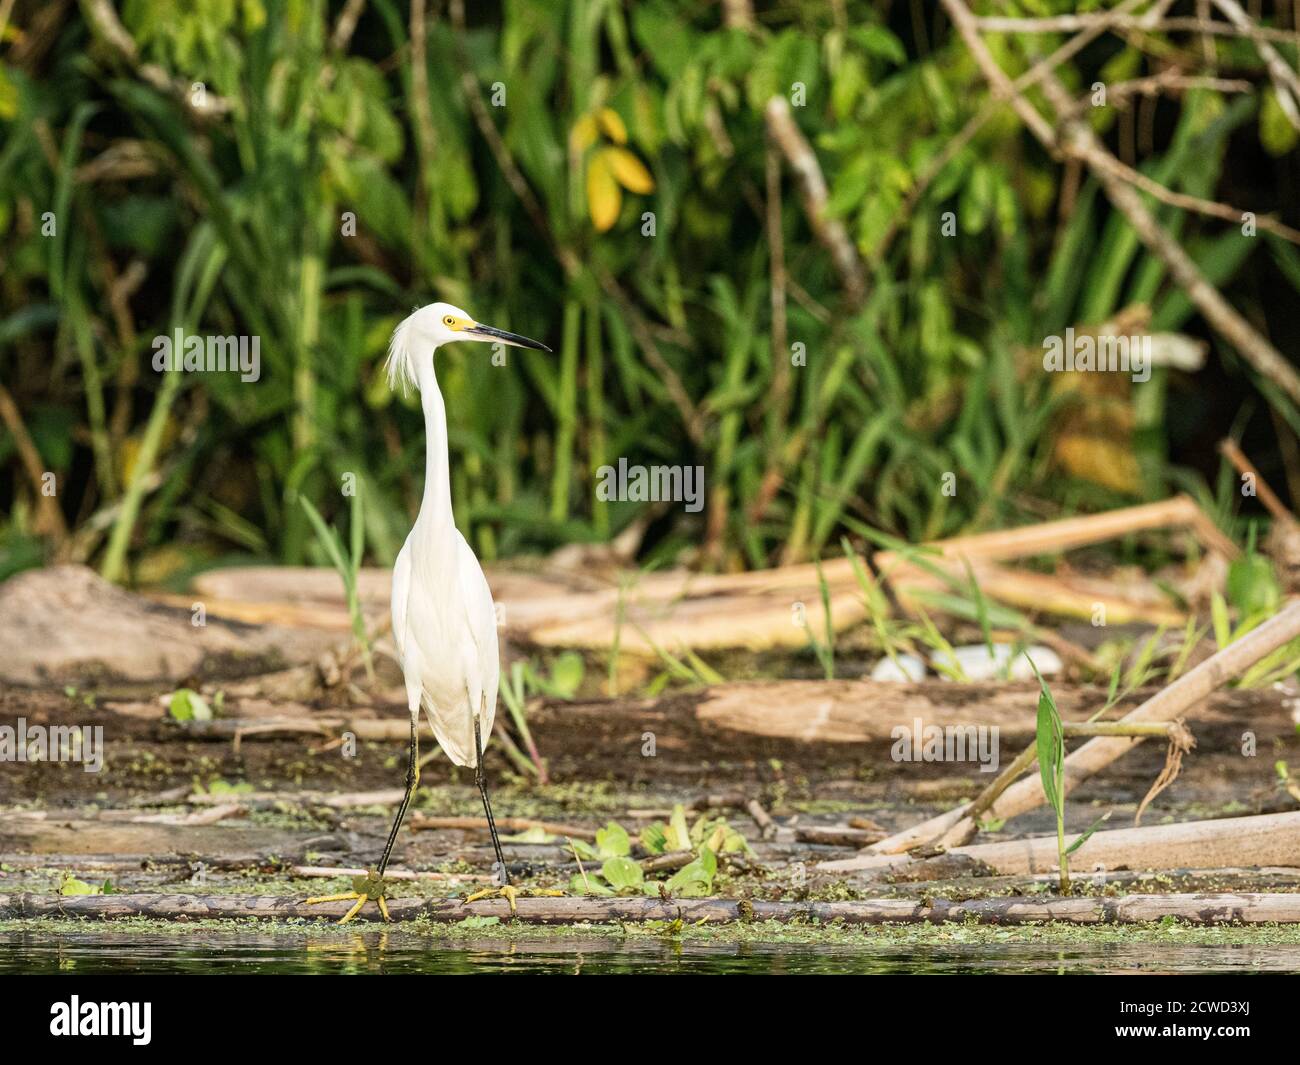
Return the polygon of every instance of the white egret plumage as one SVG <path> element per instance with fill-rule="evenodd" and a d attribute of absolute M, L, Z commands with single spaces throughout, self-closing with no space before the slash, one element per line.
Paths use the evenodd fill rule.
<path fill-rule="evenodd" d="M 477 557 L 455 525 L 451 499 L 446 408 L 435 374 L 434 355 L 445 343 L 475 341 L 551 351 L 542 343 L 476 322 L 465 311 L 445 303 L 433 303 L 414 312 L 398 325 L 391 340 L 387 368 L 391 387 L 413 386 L 419 391 L 426 429 L 425 489 L 417 519 L 395 562 L 391 600 L 392 630 L 402 668 L 411 722 L 406 788 L 378 867 L 354 882 L 354 892 L 315 898 L 308 902 L 356 900 L 343 921 L 349 920 L 372 898 L 387 920 L 383 877 L 401 824 L 418 783 L 418 723 L 422 707 L 438 742 L 451 762 L 474 769 L 505 894 L 513 910 L 515 892 L 510 886 L 484 778 L 482 755 L 493 726 L 500 673 L 495 605 Z"/>

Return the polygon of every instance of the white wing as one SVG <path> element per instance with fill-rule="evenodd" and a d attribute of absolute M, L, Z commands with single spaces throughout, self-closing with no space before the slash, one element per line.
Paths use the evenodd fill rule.
<path fill-rule="evenodd" d="M 422 569 L 410 546 L 418 531 L 414 529 L 395 562 L 392 603 L 394 636 L 397 641 L 410 702 L 418 696 L 440 745 L 454 765 L 475 766 L 477 759 L 474 741 L 474 714 L 479 714 L 483 747 L 488 745 L 494 720 L 499 681 L 499 664 L 495 609 L 485 577 L 471 549 L 457 531 L 450 561 L 429 570 Z"/>
<path fill-rule="evenodd" d="M 391 614 L 392 630 L 399 661 L 405 662 L 405 646 L 407 611 L 411 578 L 410 543 L 408 539 L 404 544 L 396 559 L 393 571 L 391 601 Z"/>
<path fill-rule="evenodd" d="M 474 639 L 476 664 L 471 691 L 476 714 L 482 706 L 481 729 L 483 744 L 486 749 L 494 723 L 499 686 L 500 664 L 496 609 L 486 578 L 474 553 L 462 536 L 457 532 L 459 581 L 469 623 L 468 628 Z"/>

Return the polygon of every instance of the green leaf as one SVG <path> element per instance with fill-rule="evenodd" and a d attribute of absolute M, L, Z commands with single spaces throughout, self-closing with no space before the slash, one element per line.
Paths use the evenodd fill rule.
<path fill-rule="evenodd" d="M 691 839 L 685 816 L 685 810 L 683 805 L 677 803 L 674 807 L 666 835 L 668 850 L 684 850 L 691 849 Z"/>
<path fill-rule="evenodd" d="M 655 822 L 642 828 L 640 835 L 640 840 L 645 850 L 652 854 L 661 854 L 667 852 L 667 834 L 663 822 Z"/>
<path fill-rule="evenodd" d="M 600 857 L 613 857 L 630 855 L 631 845 L 628 832 L 615 822 L 611 821 L 602 829 L 598 830 L 596 837 L 596 847 Z"/>
<path fill-rule="evenodd" d="M 1264 91 L 1259 114 L 1259 131 L 1260 143 L 1269 154 L 1275 157 L 1285 156 L 1296 146 L 1300 133 L 1286 115 L 1280 103 L 1275 89 L 1269 88 Z"/>
<path fill-rule="evenodd" d="M 1058 785 L 1063 754 L 1063 736 L 1059 712 L 1050 692 L 1040 676 L 1039 678 L 1041 689 L 1037 712 L 1036 743 L 1041 778 L 1047 802 L 1059 816 L 1062 810 L 1062 798 Z"/>
<path fill-rule="evenodd" d="M 595 860 L 600 857 L 595 848 L 589 842 L 579 839 L 571 839 L 570 842 L 574 851 L 579 858 L 583 858 Z"/>
<path fill-rule="evenodd" d="M 699 857 L 681 869 L 669 879 L 666 886 L 669 892 L 675 896 L 684 898 L 708 896 L 711 892 L 716 869 L 716 856 L 707 847 L 702 849 Z"/>
<path fill-rule="evenodd" d="M 620 891 L 639 888 L 644 880 L 644 874 L 641 866 L 630 858 L 621 856 L 607 859 L 602 866 L 602 874 L 615 891 Z"/>
<path fill-rule="evenodd" d="M 1096 830 L 1110 818 L 1112 811 L 1107 811 L 1075 839 L 1075 840 L 1064 852 L 1067 857 L 1079 849 Z"/>
<path fill-rule="evenodd" d="M 1260 613 L 1273 614 L 1281 603 L 1282 593 L 1271 562 L 1264 556 L 1253 552 L 1230 563 L 1226 582 L 1227 598 L 1243 618 Z"/>
<path fill-rule="evenodd" d="M 86 896 L 103 894 L 103 887 L 89 884 L 66 873 L 60 881 L 59 894 L 65 896 Z"/>
<path fill-rule="evenodd" d="M 465 918 L 458 922 L 457 926 L 464 929 L 474 929 L 490 927 L 500 923 L 500 918 L 496 916 L 478 915 L 473 915 Z"/>
<path fill-rule="evenodd" d="M 582 683 L 585 671 L 584 661 L 580 653 L 570 651 L 562 654 L 556 659 L 551 668 L 551 686 L 556 696 L 566 699 L 572 699 Z"/>
<path fill-rule="evenodd" d="M 206 701 L 199 694 L 188 688 L 182 688 L 173 693 L 169 702 L 169 714 L 175 721 L 210 721 L 213 715 Z"/>
<path fill-rule="evenodd" d="M 1211 612 L 1214 632 L 1217 646 L 1221 650 L 1232 642 L 1232 630 L 1226 602 L 1218 592 L 1214 591 L 1211 598 Z"/>

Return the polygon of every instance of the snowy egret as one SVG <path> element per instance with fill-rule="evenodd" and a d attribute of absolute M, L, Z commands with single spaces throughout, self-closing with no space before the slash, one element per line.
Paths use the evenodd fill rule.
<path fill-rule="evenodd" d="M 420 394 L 426 429 L 425 489 L 417 519 L 395 562 L 391 601 L 392 630 L 402 668 L 410 716 L 410 733 L 405 790 L 378 866 L 355 880 L 353 892 L 308 899 L 309 903 L 355 899 L 343 922 L 355 916 L 369 899 L 376 902 L 385 920 L 389 919 L 383 875 L 418 780 L 418 723 L 422 705 L 438 742 L 452 763 L 473 768 L 493 845 L 501 888 L 475 893 L 467 902 L 498 892 L 509 900 L 512 912 L 517 891 L 510 883 L 490 804 L 482 766 L 484 745 L 492 731 L 498 692 L 499 666 L 496 612 L 491 592 L 476 556 L 455 525 L 450 490 L 448 434 L 445 404 L 435 376 L 434 355 L 442 345 L 459 341 L 476 341 L 551 351 L 542 343 L 476 322 L 465 311 L 445 303 L 435 303 L 415 311 L 396 327 L 390 344 L 387 368 L 390 387 L 416 386 Z"/>

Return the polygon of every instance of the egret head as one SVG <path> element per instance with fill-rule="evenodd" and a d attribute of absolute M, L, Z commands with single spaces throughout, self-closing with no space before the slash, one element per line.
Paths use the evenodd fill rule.
<path fill-rule="evenodd" d="M 390 343 L 387 367 L 390 387 L 409 382 L 417 387 L 416 360 L 425 358 L 432 359 L 435 350 L 445 344 L 460 341 L 475 341 L 529 348 L 549 352 L 550 348 L 541 343 L 516 334 L 477 322 L 465 311 L 448 303 L 438 302 L 419 308 L 398 325 Z"/>

